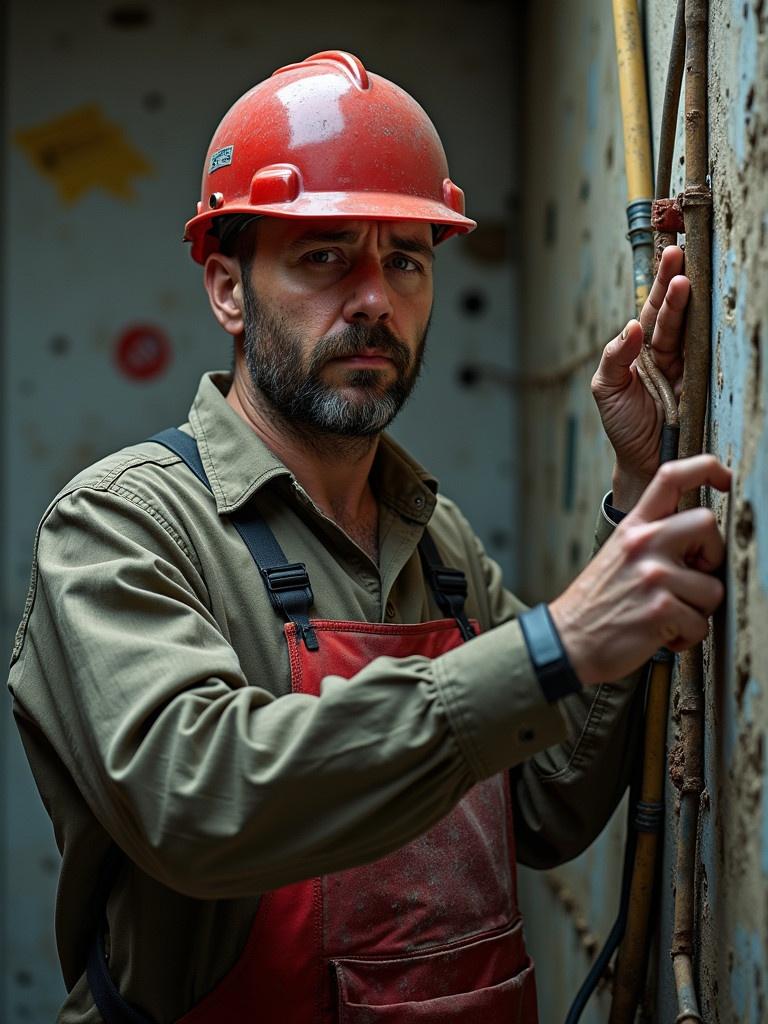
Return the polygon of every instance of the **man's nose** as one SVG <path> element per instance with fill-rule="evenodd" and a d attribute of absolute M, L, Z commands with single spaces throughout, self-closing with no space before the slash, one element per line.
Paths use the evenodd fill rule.
<path fill-rule="evenodd" d="M 343 316 L 348 323 L 386 323 L 393 315 L 393 307 L 384 269 L 377 259 L 365 259 L 347 279 L 349 290 L 343 309 Z"/>

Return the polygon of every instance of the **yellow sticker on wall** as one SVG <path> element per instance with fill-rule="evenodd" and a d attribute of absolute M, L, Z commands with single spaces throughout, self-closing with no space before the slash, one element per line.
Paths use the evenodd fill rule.
<path fill-rule="evenodd" d="M 110 121 L 96 104 L 81 106 L 66 114 L 34 127 L 18 131 L 14 137 L 37 169 L 54 183 L 63 202 L 71 205 L 90 189 L 101 188 L 119 198 L 129 200 L 135 196 L 132 178 L 151 173 L 151 166 L 127 138 L 119 125 Z"/>

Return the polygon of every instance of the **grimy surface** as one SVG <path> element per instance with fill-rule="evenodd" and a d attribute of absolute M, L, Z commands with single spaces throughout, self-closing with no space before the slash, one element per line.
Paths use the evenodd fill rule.
<path fill-rule="evenodd" d="M 709 156 L 714 200 L 711 403 L 705 445 L 735 469 L 734 491 L 713 504 L 728 539 L 727 598 L 705 650 L 705 790 L 700 809 L 700 862 L 697 873 L 697 971 L 701 1008 L 707 1024 L 757 1024 L 768 1017 L 768 768 L 765 755 L 768 724 L 768 398 L 768 283 L 766 247 L 768 232 L 768 7 L 760 0 L 710 0 Z M 591 502 L 609 486 L 608 456 L 588 391 L 600 346 L 620 329 L 632 311 L 631 256 L 626 234 L 622 137 L 610 6 L 600 0 L 545 1 L 530 8 L 524 99 L 524 310 L 527 382 L 522 392 L 524 421 L 537 424 L 526 446 L 523 521 L 532 525 L 523 573 L 523 595 L 530 600 L 554 596 L 583 561 Z M 586 971 L 595 940 L 602 942 L 615 911 L 624 815 L 620 811 L 600 842 L 578 860 L 544 878 L 524 871 L 523 896 L 533 950 L 563 979 L 559 987 L 541 991 L 542 1020 L 560 1020 Z M 675 790 L 668 786 L 660 945 L 652 956 L 658 983 L 654 1020 L 673 1020 L 677 1012 L 669 955 L 673 880 L 670 867 L 676 819 Z M 645 6 L 653 131 L 657 135 L 675 6 L 667 0 L 648 0 Z M 673 192 L 681 191 L 684 177 L 681 117 L 674 163 Z M 607 1020 L 609 998 L 604 992 L 581 1020 L 593 1024 Z M 669 745 L 676 743 L 677 724 L 673 716 Z"/>

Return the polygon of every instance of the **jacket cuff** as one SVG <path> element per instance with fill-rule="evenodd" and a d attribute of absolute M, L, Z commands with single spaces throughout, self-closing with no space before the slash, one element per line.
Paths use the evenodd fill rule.
<path fill-rule="evenodd" d="M 604 496 L 600 504 L 600 511 L 598 515 L 595 533 L 595 550 L 599 549 L 606 541 L 610 537 L 625 514 L 616 509 L 610 504 L 612 497 L 612 491 L 608 491 Z M 622 518 L 613 518 L 617 515 Z"/>
<path fill-rule="evenodd" d="M 564 720 L 556 706 L 548 703 L 539 684 L 518 622 L 513 619 L 436 658 L 434 677 L 456 737 L 475 777 L 479 781 L 526 760 L 539 751 L 563 741 L 567 732 Z"/>

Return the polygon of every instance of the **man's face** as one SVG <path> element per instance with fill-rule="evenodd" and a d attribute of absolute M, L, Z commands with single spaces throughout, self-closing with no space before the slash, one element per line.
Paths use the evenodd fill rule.
<path fill-rule="evenodd" d="M 245 358 L 252 382 L 280 415 L 303 432 L 356 437 L 374 435 L 386 427 L 411 393 L 420 369 L 432 302 L 432 236 L 429 224 L 395 222 L 295 220 L 267 218 L 259 222 L 255 257 L 243 280 Z"/>

